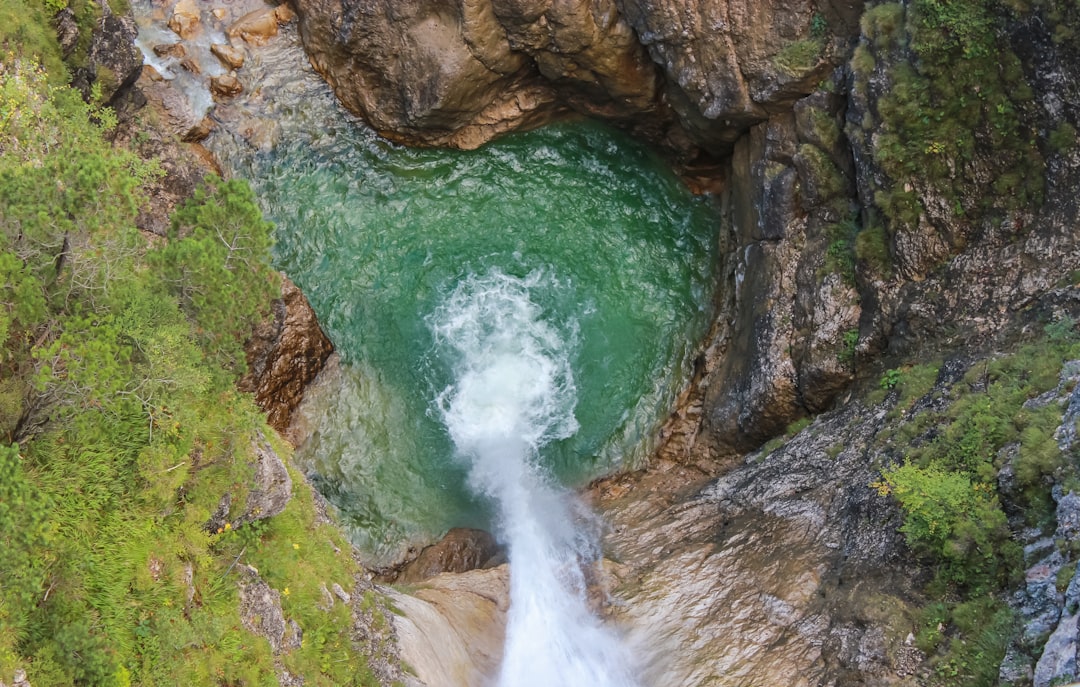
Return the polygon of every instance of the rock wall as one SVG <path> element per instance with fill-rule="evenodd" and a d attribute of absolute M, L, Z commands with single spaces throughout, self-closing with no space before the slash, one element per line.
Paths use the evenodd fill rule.
<path fill-rule="evenodd" d="M 993 15 L 998 49 L 1014 49 L 1024 73 L 1012 79 L 1034 93 L 1030 103 L 1016 105 L 1030 132 L 1012 131 L 1007 136 L 1031 136 L 1032 170 L 1047 169 L 1045 202 L 1010 209 L 979 199 L 1011 172 L 986 125 L 973 124 L 974 158 L 935 183 L 926 174 L 898 180 L 878 151 L 897 127 L 886 108 L 901 71 L 917 63 L 917 2 L 879 4 L 865 14 L 862 2 L 800 2 L 793 4 L 711 0 L 465 1 L 297 0 L 301 31 L 312 62 L 334 87 L 342 101 L 390 138 L 412 144 L 475 147 L 499 133 L 538 125 L 573 112 L 600 117 L 632 131 L 667 152 L 691 183 L 721 195 L 728 212 L 719 232 L 723 265 L 716 321 L 698 362 L 695 388 L 687 393 L 663 434 L 672 439 L 661 454 L 691 461 L 749 451 L 802 415 L 824 411 L 858 374 L 872 370 L 882 356 L 900 358 L 921 348 L 983 343 L 1005 331 L 1009 318 L 1076 269 L 1077 150 L 1048 150 L 1048 132 L 1076 120 L 1079 60 L 1074 42 L 1055 39 L 1067 17 L 1050 18 L 1045 8 Z M 892 220 L 882 190 L 919 202 L 909 221 Z"/>
<path fill-rule="evenodd" d="M 411 144 L 473 148 L 501 133 L 538 126 L 571 112 L 603 118 L 659 144 L 685 166 L 710 163 L 716 154 L 725 154 L 748 127 L 786 109 L 830 72 L 853 33 L 860 9 L 859 3 L 816 6 L 809 0 L 792 5 L 734 0 L 657 3 L 634 0 L 457 0 L 447 3 L 424 0 L 297 0 L 302 36 L 314 66 L 329 80 L 345 105 L 365 118 L 385 137 Z"/>

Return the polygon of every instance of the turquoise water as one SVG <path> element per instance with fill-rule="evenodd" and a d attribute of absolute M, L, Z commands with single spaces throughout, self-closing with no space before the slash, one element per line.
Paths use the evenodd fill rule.
<path fill-rule="evenodd" d="M 346 365 L 340 388 L 313 411 L 314 435 L 298 456 L 318 487 L 340 511 L 348 532 L 375 565 L 390 560 L 411 542 L 420 542 L 454 525 L 487 526 L 488 506 L 470 496 L 434 399 L 453 382 L 445 361 L 435 352 L 428 318 L 468 275 L 502 274 L 529 282 L 530 297 L 570 346 L 578 432 L 546 447 L 541 459 L 563 484 L 575 484 L 638 460 L 686 374 L 692 350 L 706 325 L 713 281 L 715 211 L 708 199 L 694 198 L 654 155 L 622 135 L 592 123 L 574 123 L 505 138 L 474 152 L 411 150 L 388 143 L 343 118 L 288 130 L 272 153 L 255 154 L 236 169 L 252 180 L 277 228 L 277 265 L 303 288 Z"/>

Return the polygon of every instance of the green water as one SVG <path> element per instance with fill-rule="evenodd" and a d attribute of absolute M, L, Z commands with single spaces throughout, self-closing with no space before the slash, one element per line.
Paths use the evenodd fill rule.
<path fill-rule="evenodd" d="M 340 386 L 310 411 L 315 432 L 298 457 L 319 488 L 338 509 L 351 536 L 376 564 L 389 560 L 410 542 L 421 541 L 455 525 L 487 525 L 486 505 L 473 501 L 464 485 L 464 469 L 454 460 L 447 435 L 432 409 L 434 397 L 452 381 L 436 355 L 425 319 L 464 276 L 498 270 L 517 277 L 536 276 L 531 296 L 572 344 L 578 434 L 548 447 L 542 459 L 562 482 L 575 484 L 639 459 L 685 376 L 692 351 L 706 324 L 713 280 L 715 215 L 709 200 L 693 197 L 658 159 L 620 134 L 594 124 L 576 123 L 508 137 L 474 152 L 412 150 L 388 144 L 362 128 L 340 122 L 328 131 L 324 121 L 315 131 L 292 131 L 272 153 L 255 156 L 240 173 L 252 179 L 277 227 L 277 265 L 304 289 L 346 365 Z"/>

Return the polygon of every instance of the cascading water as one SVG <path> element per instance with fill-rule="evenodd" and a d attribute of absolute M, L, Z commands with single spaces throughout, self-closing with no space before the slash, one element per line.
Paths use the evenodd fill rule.
<path fill-rule="evenodd" d="M 249 51 L 242 70 L 243 95 L 214 105 L 215 132 L 206 142 L 228 174 L 249 179 L 276 225 L 276 264 L 303 288 L 342 359 L 341 375 L 304 407 L 310 434 L 295 459 L 331 505 L 368 566 L 384 567 L 453 526 L 493 527 L 510 549 L 511 599 L 499 687 L 634 687 L 632 663 L 612 633 L 590 612 L 586 596 L 589 566 L 599 560 L 597 523 L 568 489 L 614 469 L 637 466 L 652 448 L 656 429 L 691 371 L 694 344 L 704 333 L 713 298 L 716 214 L 709 199 L 693 198 L 662 160 L 624 136 L 595 124 L 577 122 L 504 138 L 477 151 L 414 150 L 389 143 L 345 113 L 307 62 L 291 25 L 267 46 Z M 168 3 L 135 0 L 146 57 L 187 94 L 197 116 L 210 104 L 203 82 L 187 88 L 194 75 L 160 60 L 154 47 L 178 40 L 160 28 L 171 11 Z M 209 29 L 188 44 L 209 70 L 217 68 L 204 48 L 218 39 L 209 4 L 200 11 Z M 253 0 L 238 0 L 225 9 L 236 20 Z"/>
<path fill-rule="evenodd" d="M 530 289 L 545 278 L 537 271 L 522 280 L 495 270 L 484 276 L 471 275 L 462 281 L 429 319 L 437 348 L 450 367 L 453 381 L 440 395 L 436 404 L 459 458 L 467 463 L 469 487 L 496 503 L 496 526 L 509 547 L 511 590 L 505 650 L 498 687 L 630 687 L 634 685 L 629 658 L 615 636 L 588 611 L 584 565 L 595 558 L 594 542 L 588 537 L 587 514 L 571 494 L 554 482 L 540 459 L 540 449 L 549 442 L 570 437 L 579 429 L 573 413 L 577 398 L 571 362 L 576 346 L 576 327 L 573 319 L 558 325 L 530 297 Z"/>

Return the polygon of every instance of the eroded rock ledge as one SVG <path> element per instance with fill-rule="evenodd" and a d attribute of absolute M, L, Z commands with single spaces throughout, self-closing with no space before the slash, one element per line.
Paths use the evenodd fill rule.
<path fill-rule="evenodd" d="M 328 79 L 345 105 L 368 120 L 381 135 L 408 144 L 474 148 L 500 134 L 541 125 L 570 112 L 602 118 L 660 145 L 685 165 L 726 152 L 746 128 L 808 93 L 830 70 L 855 30 L 862 3 L 765 3 L 748 0 L 582 0 L 575 2 L 544 0 L 297 0 L 301 33 L 313 65 Z"/>

